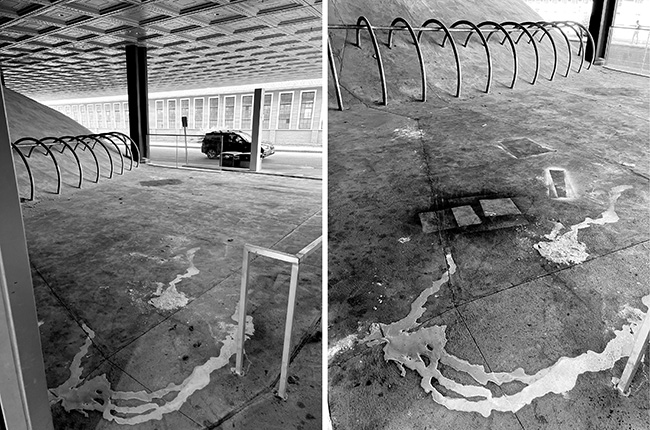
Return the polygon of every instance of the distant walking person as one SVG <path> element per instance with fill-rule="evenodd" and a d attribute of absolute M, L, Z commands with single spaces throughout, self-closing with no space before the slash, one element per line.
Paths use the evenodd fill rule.
<path fill-rule="evenodd" d="M 632 37 L 632 42 L 633 44 L 637 44 L 639 40 L 639 30 L 641 26 L 640 25 L 639 20 L 637 20 L 636 23 L 636 27 Z"/>

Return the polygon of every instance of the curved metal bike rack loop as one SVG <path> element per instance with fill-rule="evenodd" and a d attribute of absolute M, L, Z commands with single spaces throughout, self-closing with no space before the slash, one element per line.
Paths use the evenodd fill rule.
<path fill-rule="evenodd" d="M 57 161 L 49 147 L 37 139 L 29 137 L 24 137 L 14 142 L 14 146 L 21 146 L 20 143 L 30 141 L 42 146 L 45 150 L 47 155 L 49 154 L 54 163 L 57 174 L 57 189 L 56 194 L 60 194 L 61 190 L 61 174 L 59 166 Z M 30 145 L 30 149 L 26 157 L 29 158 L 37 145 Z"/>
<path fill-rule="evenodd" d="M 339 111 L 343 111 L 343 106 L 341 93 L 339 80 L 334 59 L 329 37 L 328 38 L 328 59 L 330 66 L 330 68 L 334 82 L 336 95 L 337 99 L 338 109 Z"/>
<path fill-rule="evenodd" d="M 590 69 L 593 64 L 595 56 L 595 49 L 596 49 L 594 40 L 588 29 L 583 25 L 577 22 L 571 21 L 565 21 L 569 24 L 578 26 L 581 30 L 583 32 L 587 35 L 588 41 L 591 45 L 594 52 L 594 55 L 592 55 L 592 59 L 588 62 L 587 69 L 588 70 Z M 586 48 L 588 46 L 585 46 L 585 50 Z"/>
<path fill-rule="evenodd" d="M 423 57 L 420 46 L 419 41 L 411 25 L 404 19 L 400 17 L 396 17 L 391 23 L 390 27 L 394 27 L 399 22 L 403 23 L 408 30 L 413 40 L 417 53 L 420 67 L 421 75 L 422 98 L 421 102 L 426 102 L 427 94 L 427 88 L 426 71 Z M 391 48 L 394 28 L 389 29 L 387 45 L 390 50 Z"/>
<path fill-rule="evenodd" d="M 522 30 L 522 32 L 514 43 L 518 43 L 524 33 L 529 37 L 530 42 L 532 42 L 535 54 L 536 61 L 535 72 L 531 84 L 534 85 L 539 75 L 540 61 L 539 52 L 537 44 L 532 34 L 521 24 L 516 22 L 511 21 L 507 21 L 500 24 L 505 28 L 507 26 L 513 26 L 517 28 Z"/>
<path fill-rule="evenodd" d="M 53 139 L 59 140 L 65 142 L 66 137 L 69 141 L 75 140 L 77 141 L 76 145 L 72 149 L 75 154 L 79 143 L 83 144 L 82 150 L 85 151 L 87 147 L 95 162 L 96 168 L 96 177 L 94 182 L 98 184 L 99 176 L 99 163 L 94 151 L 85 141 L 77 139 L 71 136 L 65 136 L 61 138 L 57 138 L 49 137 L 44 139 Z"/>
<path fill-rule="evenodd" d="M 503 32 L 505 37 L 500 43 L 502 46 L 506 39 L 509 41 L 513 55 L 514 68 L 513 71 L 513 76 L 510 88 L 514 89 L 517 80 L 518 72 L 518 62 L 517 55 L 516 46 L 509 33 L 500 24 L 493 21 L 483 21 L 476 26 L 480 28 L 488 25 L 496 28 Z M 489 43 L 490 36 L 495 33 L 489 33 L 486 39 Z"/>
<path fill-rule="evenodd" d="M 127 135 L 123 133 L 114 131 L 103 134 L 107 134 L 115 136 L 121 139 L 125 144 L 131 146 L 127 150 L 131 157 L 132 162 L 133 160 L 133 152 L 131 148 L 135 149 L 135 157 L 136 167 L 139 167 L 140 164 L 139 159 L 139 149 L 135 142 Z M 131 167 L 133 164 L 131 162 Z"/>
<path fill-rule="evenodd" d="M 457 48 L 454 40 L 448 28 L 440 21 L 436 19 L 429 19 L 424 22 L 421 26 L 422 28 L 426 27 L 430 24 L 435 24 L 439 26 L 445 33 L 445 39 L 443 39 L 443 43 L 448 36 L 454 54 L 457 70 L 457 84 L 456 93 L 455 97 L 460 97 L 462 85 L 462 73 L 460 61 Z M 417 40 L 420 41 L 422 34 L 424 30 L 419 30 L 417 36 Z M 445 46 L 442 43 L 441 46 Z"/>
<path fill-rule="evenodd" d="M 572 63 L 572 58 L 570 42 L 566 34 L 558 25 L 553 22 L 540 21 L 536 23 L 542 26 L 550 26 L 556 29 L 561 33 L 565 40 L 567 46 L 568 52 L 568 61 L 567 68 L 566 72 L 564 76 L 568 78 Z M 544 39 L 544 35 L 548 34 L 551 38 L 550 32 L 545 32 L 540 38 L 540 42 Z"/>
<path fill-rule="evenodd" d="M 580 64 L 578 68 L 577 73 L 581 72 L 584 63 L 585 57 L 585 52 L 584 45 L 582 37 L 582 29 L 576 29 L 576 27 L 568 21 L 556 21 L 555 23 L 561 26 L 565 26 L 571 28 L 575 33 L 578 39 L 579 43 L 578 55 L 580 55 Z"/>
<path fill-rule="evenodd" d="M 53 137 L 46 137 L 39 140 L 44 141 L 48 141 L 52 140 L 54 144 L 59 143 L 63 145 L 63 148 L 58 152 L 63 153 L 66 148 L 70 149 L 77 163 L 79 172 L 79 177 L 78 188 L 82 189 L 83 177 L 83 170 L 79 159 L 75 151 L 64 141 L 60 139 Z"/>
<path fill-rule="evenodd" d="M 470 30 L 468 36 L 465 41 L 465 44 L 461 43 L 462 46 L 466 47 L 473 32 L 471 31 L 473 30 L 477 32 L 485 49 L 488 67 L 488 71 L 487 82 L 485 91 L 486 95 L 490 91 L 492 80 L 492 65 L 491 54 L 489 49 L 489 45 L 487 41 L 479 28 L 473 23 L 469 21 L 465 20 L 460 20 L 453 23 L 448 29 L 453 29 L 461 25 L 466 25 L 470 26 L 472 30 Z M 445 35 L 442 44 L 443 48 L 446 42 L 447 35 Z"/>
<path fill-rule="evenodd" d="M 34 183 L 34 179 L 31 170 L 27 161 L 24 155 L 17 146 L 13 143 L 11 143 L 12 148 L 19 154 L 26 168 L 30 182 L 30 198 L 25 200 L 32 201 L 33 201 L 34 197 L 34 187 L 35 189 Z"/>
<path fill-rule="evenodd" d="M 93 148 L 94 150 L 94 146 L 98 143 L 103 147 L 107 154 L 109 160 L 110 168 L 109 174 L 108 178 L 111 179 L 113 176 L 114 167 L 113 166 L 112 157 L 109 150 L 108 149 L 100 139 L 98 139 L 92 135 L 85 135 L 81 136 L 67 136 L 67 138 L 80 139 L 87 139 L 85 138 L 91 139 L 94 141 Z"/>
<path fill-rule="evenodd" d="M 99 183 L 99 161 L 95 152 L 93 148 L 89 145 L 84 140 L 78 139 L 74 136 L 64 136 L 57 139 L 65 141 L 67 138 L 71 143 L 73 140 L 77 142 L 73 149 L 76 153 L 78 145 L 81 143 L 84 145 L 81 150 L 84 151 L 88 148 L 88 150 L 93 157 L 95 161 L 96 172 L 95 179 L 95 183 Z"/>
<path fill-rule="evenodd" d="M 120 153 L 120 155 L 122 162 L 121 173 L 119 174 L 123 175 L 124 173 L 124 165 L 123 156 L 119 147 L 115 142 L 113 139 L 118 137 L 114 136 L 113 136 L 109 133 L 101 133 L 97 136 L 101 136 L 102 139 L 106 139 L 112 143 L 116 148 L 116 151 Z M 132 170 L 133 161 L 131 156 L 130 160 L 131 162 L 129 170 Z M 127 147 L 127 156 L 130 156 L 130 151 Z M 120 139 L 118 141 L 126 146 L 126 144 Z"/>
<path fill-rule="evenodd" d="M 117 144 L 111 139 L 107 139 L 115 148 L 120 158 L 121 164 L 121 169 L 119 173 L 117 174 L 122 175 L 124 174 L 124 163 L 122 154 Z M 94 134 L 93 136 L 99 140 L 101 140 L 101 138 L 105 138 L 106 137 L 100 134 Z"/>
<path fill-rule="evenodd" d="M 554 59 L 554 63 L 550 78 L 548 79 L 551 81 L 553 80 L 557 70 L 558 57 L 557 50 L 554 39 L 553 38 L 546 28 L 535 22 L 529 21 L 520 23 L 523 26 L 531 27 L 532 26 L 537 28 L 546 34 L 550 40 L 553 51 Z M 532 35 L 534 37 L 537 32 L 536 30 Z M 523 32 L 517 41 L 523 36 Z M 541 37 L 540 40 L 541 43 Z"/>
<path fill-rule="evenodd" d="M 357 26 L 361 26 L 364 21 L 365 23 L 365 27 L 368 29 L 375 52 L 377 58 L 377 62 L 380 76 L 382 88 L 382 104 L 387 106 L 387 90 L 385 78 L 385 74 L 382 60 L 374 30 L 372 26 L 365 16 L 360 16 L 357 21 Z M 360 28 L 357 28 L 356 33 L 356 45 L 361 49 L 360 40 Z"/>

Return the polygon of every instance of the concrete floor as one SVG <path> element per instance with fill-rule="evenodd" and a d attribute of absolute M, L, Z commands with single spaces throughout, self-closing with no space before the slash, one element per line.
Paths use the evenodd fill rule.
<path fill-rule="evenodd" d="M 306 259 L 301 269 L 292 347 L 295 355 L 289 370 L 288 401 L 272 396 L 279 373 L 290 267 L 261 257 L 252 262 L 249 308 L 255 333 L 246 341 L 245 377 L 233 375 L 234 357 L 229 353 L 235 322 L 231 319 L 238 305 L 243 244 L 248 243 L 294 253 L 321 235 L 321 181 L 231 173 L 184 171 L 146 166 L 106 179 L 104 165 L 99 185 L 85 181 L 83 190 L 74 189 L 75 172 L 70 160 L 62 161 L 64 182 L 62 196 L 54 196 L 49 160 L 32 160 L 37 178 L 37 201 L 22 203 L 48 383 L 51 392 L 55 429 L 140 428 L 144 429 L 313 428 L 312 423 L 321 421 L 321 341 L 320 334 L 322 255 L 320 251 Z M 122 408 L 150 403 L 143 411 L 128 413 L 101 412 L 110 404 Z M 211 360 L 223 361 L 206 374 L 197 374 L 199 368 Z M 130 426 L 117 424 L 115 416 L 135 422 L 144 415 L 143 422 Z M 27 181 L 19 168 L 19 182 L 23 196 Z M 140 400 L 123 400 L 134 391 L 142 391 Z M 149 412 L 168 410 L 159 421 Z M 87 178 L 94 178 L 91 164 L 85 163 Z M 78 381 L 72 376 L 75 369 L 82 371 Z M 149 394 L 168 387 L 168 393 Z M 179 392 L 191 394 L 181 400 Z M 169 390 L 169 384 L 184 384 Z M 63 396 L 70 410 L 64 410 Z"/>
<path fill-rule="evenodd" d="M 588 351 L 602 352 L 618 331 L 629 332 L 648 309 L 641 299 L 650 294 L 650 215 L 648 137 L 650 133 L 650 86 L 647 79 L 594 67 L 565 78 L 541 79 L 533 86 L 522 78 L 514 90 L 507 88 L 503 76 L 489 95 L 480 92 L 481 84 L 469 77 L 470 88 L 460 100 L 450 96 L 450 84 L 428 84 L 432 93 L 427 103 L 416 102 L 419 92 L 417 69 L 404 67 L 406 60 L 386 60 L 389 91 L 389 106 L 378 105 L 381 95 L 367 34 L 362 51 L 352 46 L 353 32 L 349 32 L 345 49 L 341 33 L 331 32 L 333 47 L 341 72 L 345 110 L 338 112 L 330 79 L 328 152 L 329 298 L 329 406 L 334 429 L 456 429 L 650 429 L 648 363 L 640 366 L 627 397 L 616 392 L 611 379 L 621 375 L 626 359 L 618 355 L 598 372 L 587 366 L 580 372 L 552 375 L 544 384 L 558 387 L 579 373 L 576 383 L 530 395 L 523 382 L 478 383 L 470 375 L 500 372 L 511 377 L 519 367 L 530 376 L 568 358 L 586 357 Z M 584 246 L 582 257 L 565 262 L 542 255 L 539 243 L 558 244 L 551 233 L 562 222 L 561 236 L 580 224 L 575 245 Z M 505 411 L 475 412 L 486 395 L 460 394 L 449 388 L 456 382 L 456 389 L 489 390 L 488 397 L 505 399 Z M 520 214 L 493 215 L 487 207 L 498 199 L 508 199 Z M 430 362 L 437 353 L 457 359 L 455 368 L 447 362 L 436 365 L 441 374 L 431 380 Z M 543 148 L 532 146 L 507 149 L 508 140 L 529 138 Z M 337 3 L 329 12 L 344 22 L 355 21 Z M 410 313 L 418 324 L 396 334 L 389 329 L 407 321 Z M 549 182 L 548 169 L 564 171 L 565 183 Z M 436 212 L 425 233 L 420 213 Z M 437 402 L 422 387 L 428 384 L 442 396 Z M 558 189 L 571 193 L 571 198 L 553 198 Z M 374 26 L 391 22 L 371 17 Z M 474 214 L 476 225 L 462 212 Z M 524 405 L 515 406 L 523 391 Z M 458 360 L 485 367 L 480 370 Z"/>

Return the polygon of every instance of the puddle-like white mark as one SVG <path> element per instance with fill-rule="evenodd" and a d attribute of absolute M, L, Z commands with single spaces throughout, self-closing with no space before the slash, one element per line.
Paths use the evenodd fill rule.
<path fill-rule="evenodd" d="M 446 352 L 446 326 L 442 325 L 415 329 L 418 325 L 417 321 L 425 312 L 425 305 L 429 297 L 437 292 L 456 270 L 452 256 L 447 254 L 448 270 L 430 287 L 424 290 L 411 305 L 411 310 L 405 318 L 390 324 L 377 324 L 372 327 L 370 335 L 363 339 L 369 346 L 384 344 L 384 360 L 395 362 L 404 377 L 407 368 L 416 372 L 422 377 L 420 386 L 432 396 L 433 400 L 451 410 L 479 413 L 487 418 L 494 411 L 515 412 L 535 399 L 550 393 L 563 394 L 573 389 L 580 374 L 611 369 L 616 361 L 630 354 L 634 340 L 634 333 L 639 327 L 639 320 L 633 321 L 614 332 L 615 336 L 601 353 L 590 351 L 575 357 L 562 357 L 554 364 L 529 376 L 521 367 L 511 372 L 486 372 L 484 366 L 473 364 Z M 486 386 L 490 382 L 499 385 L 517 380 L 527 386 L 512 395 L 495 396 Z M 438 368 L 440 363 L 470 375 L 479 385 L 464 385 L 443 375 Z M 462 397 L 447 397 L 432 385 L 432 378 L 447 390 Z M 643 298 L 643 303 L 650 308 L 650 295 Z"/>
<path fill-rule="evenodd" d="M 424 135 L 424 131 L 409 125 L 403 128 L 398 128 L 393 131 L 394 136 L 393 140 L 398 138 L 413 139 L 421 139 Z"/>
<path fill-rule="evenodd" d="M 43 321 L 38 321 L 38 327 L 41 327 L 45 322 Z"/>
<path fill-rule="evenodd" d="M 601 217 L 594 220 L 588 217 L 580 223 L 571 226 L 569 231 L 560 235 L 561 230 L 565 227 L 560 223 L 555 223 L 552 231 L 544 237 L 550 241 L 540 241 L 533 246 L 543 257 L 555 263 L 562 264 L 579 264 L 585 261 L 589 256 L 586 245 L 578 240 L 578 231 L 593 225 L 601 225 L 618 222 L 619 218 L 615 210 L 615 205 L 617 200 L 624 191 L 634 187 L 628 185 L 613 187 L 609 194 L 609 207 L 601 215 Z"/>
<path fill-rule="evenodd" d="M 87 411 L 101 411 L 104 419 L 123 425 L 133 425 L 152 420 L 161 420 L 164 414 L 179 410 L 189 397 L 195 392 L 209 385 L 211 373 L 228 365 L 231 357 L 236 353 L 237 345 L 236 339 L 237 323 L 224 323 L 227 333 L 225 339 L 219 341 L 222 345 L 218 356 L 209 358 L 203 365 L 197 366 L 187 378 L 179 384 L 171 383 L 166 387 L 151 393 L 144 391 L 135 392 L 113 391 L 105 374 L 93 378 L 82 382 L 81 376 L 83 371 L 81 360 L 87 354 L 95 333 L 84 324 L 83 327 L 87 334 L 86 341 L 74 358 L 70 367 L 71 377 L 59 387 L 50 390 L 50 404 L 60 402 L 66 411 L 77 410 L 87 416 Z M 246 316 L 246 340 L 254 333 L 252 316 Z M 233 321 L 237 322 L 238 310 L 232 317 Z M 168 398 L 175 393 L 173 398 Z"/>
<path fill-rule="evenodd" d="M 355 334 L 351 334 L 342 339 L 341 339 L 328 348 L 328 362 L 330 362 L 336 355 L 345 350 L 352 348 L 358 341 L 358 336 Z"/>
<path fill-rule="evenodd" d="M 154 295 L 159 296 L 148 301 L 149 303 L 159 309 L 164 310 L 171 310 L 186 306 L 189 300 L 185 294 L 177 290 L 176 285 L 184 279 L 189 278 L 199 273 L 193 262 L 194 256 L 199 247 L 187 250 L 186 255 L 189 263 L 189 267 L 186 272 L 187 273 L 177 275 L 176 278 L 169 283 L 169 287 L 163 291 L 164 284 L 156 281 L 157 289 Z"/>
<path fill-rule="evenodd" d="M 409 242 L 410 242 L 411 238 L 409 237 L 403 237 L 398 239 L 398 242 L 402 244 Z"/>

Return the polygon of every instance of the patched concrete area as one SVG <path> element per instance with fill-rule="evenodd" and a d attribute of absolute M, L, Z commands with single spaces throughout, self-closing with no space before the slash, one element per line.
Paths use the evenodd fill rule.
<path fill-rule="evenodd" d="M 145 165 L 109 180 L 105 178 L 98 184 L 85 183 L 81 191 L 65 184 L 61 197 L 42 191 L 35 202 L 22 203 L 50 396 L 56 429 L 140 428 L 145 429 L 303 428 L 321 420 L 320 316 L 321 312 L 322 251 L 310 255 L 301 266 L 292 347 L 295 355 L 289 369 L 288 401 L 283 401 L 272 395 L 279 376 L 290 273 L 290 266 L 260 257 L 252 261 L 244 377 L 233 375 L 235 319 L 239 299 L 243 244 L 249 243 L 294 254 L 322 234 L 321 182 L 303 179 L 165 169 Z M 44 182 L 47 178 L 46 165 L 35 165 Z"/>
<path fill-rule="evenodd" d="M 377 79 L 367 35 L 361 50 L 353 46 L 354 33 L 332 35 L 332 45 L 341 74 L 345 110 L 339 113 L 330 82 L 329 141 L 329 346 L 329 403 L 334 429 L 621 429 L 650 428 L 648 363 L 640 365 L 628 397 L 618 393 L 612 380 L 621 376 L 639 319 L 650 310 L 642 299 L 650 295 L 650 214 L 648 136 L 650 132 L 650 89 L 646 79 L 596 68 L 532 85 L 521 78 L 515 91 L 498 84 L 489 95 L 471 92 L 457 100 L 448 94 L 453 71 L 439 62 L 436 76 L 447 74 L 447 82 L 430 81 L 430 102 L 419 103 L 413 95 L 420 89 L 414 71 L 406 70 L 408 46 L 385 53 L 389 93 L 388 107 L 377 104 Z M 347 23 L 362 5 L 335 0 L 330 17 Z M 469 206 L 481 223 L 460 226 L 454 208 Z M 394 15 L 369 15 L 373 25 L 387 24 L 396 16 L 409 15 L 406 5 L 395 5 Z M 521 157 L 506 152 L 501 143 L 525 137 L 542 146 L 511 146 Z M 454 14 L 442 7 L 441 14 Z"/>

